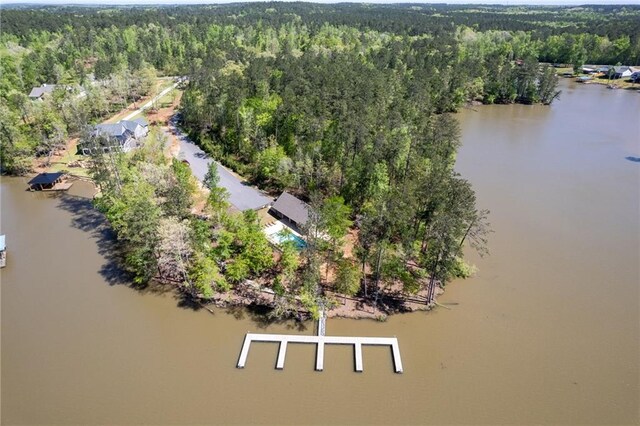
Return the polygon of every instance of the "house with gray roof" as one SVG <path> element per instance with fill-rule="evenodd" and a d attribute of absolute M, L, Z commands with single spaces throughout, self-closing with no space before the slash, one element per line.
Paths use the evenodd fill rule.
<path fill-rule="evenodd" d="M 292 195 L 287 192 L 283 192 L 271 207 L 271 212 L 277 217 L 299 228 L 307 223 L 309 216 L 309 205 L 301 200 Z"/>
<path fill-rule="evenodd" d="M 117 123 L 98 124 L 91 134 L 91 138 L 95 141 L 96 138 L 101 137 L 103 150 L 107 150 L 118 149 L 127 152 L 139 146 L 144 137 L 148 134 L 148 123 L 142 118 L 137 120 L 122 120 Z M 94 144 L 84 143 L 81 150 L 84 155 L 89 155 Z"/>
<path fill-rule="evenodd" d="M 34 87 L 29 94 L 30 95 L 27 96 L 33 100 L 42 100 L 45 95 L 50 94 L 54 91 L 57 86 L 58 85 L 52 84 L 43 84 L 39 87 Z"/>
<path fill-rule="evenodd" d="M 614 68 L 613 66 L 613 71 L 612 78 L 614 79 L 618 79 L 622 78 L 629 77 L 633 74 L 631 67 L 627 66 L 615 66 Z"/>

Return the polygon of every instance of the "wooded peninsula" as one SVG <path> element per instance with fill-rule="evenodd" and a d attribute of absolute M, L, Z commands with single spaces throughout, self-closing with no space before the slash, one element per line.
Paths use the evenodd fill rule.
<path fill-rule="evenodd" d="M 474 268 L 462 259 L 465 248 L 488 253 L 489 211 L 478 205 L 472 186 L 454 168 L 461 135 L 454 113 L 466 105 L 504 103 L 551 104 L 558 95 L 558 66 L 579 71 L 587 64 L 617 65 L 608 76 L 634 71 L 629 66 L 640 64 L 640 6 L 534 7 L 406 4 L 388 5 L 288 3 L 254 3 L 198 6 L 83 7 L 79 6 L 3 6 L 0 18 L 0 152 L 2 173 L 22 175 L 40 171 L 55 171 L 90 177 L 100 191 L 94 201 L 118 237 L 122 266 L 136 286 L 169 285 L 200 305 L 265 305 L 273 318 L 331 315 L 382 318 L 391 313 L 432 307 L 438 291 L 453 279 L 472 275 Z M 242 185 L 252 188 L 255 205 L 241 204 Z M 204 153 L 186 159 L 185 145 L 194 142 Z M 61 168 L 54 160 L 64 155 L 72 159 Z"/>

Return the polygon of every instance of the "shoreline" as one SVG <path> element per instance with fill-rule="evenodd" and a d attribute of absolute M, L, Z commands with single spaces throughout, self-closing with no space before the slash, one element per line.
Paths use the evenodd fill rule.
<path fill-rule="evenodd" d="M 429 311 L 435 308 L 437 304 L 437 297 L 445 292 L 440 283 L 436 283 L 435 297 L 430 303 L 426 303 L 426 287 L 414 295 L 402 294 L 400 285 L 384 287 L 379 289 L 378 306 L 374 306 L 372 296 L 375 290 L 371 284 L 368 287 L 369 297 L 345 296 L 326 288 L 326 284 L 322 282 L 323 294 L 330 297 L 334 303 L 325 310 L 327 318 L 364 319 L 383 321 L 392 315 L 422 311 Z M 237 285 L 227 293 L 216 292 L 211 299 L 207 299 L 191 295 L 183 283 L 157 277 L 148 285 L 161 287 L 166 286 L 176 295 L 186 297 L 202 308 L 212 312 L 210 307 L 229 309 L 240 307 L 247 309 L 253 308 L 273 310 L 275 306 L 277 297 L 271 288 L 254 280 L 249 279 Z M 280 318 L 273 318 L 273 320 L 282 319 L 307 320 L 312 319 L 312 315 L 304 309 L 298 300 L 290 300 L 290 310 Z M 68 173 L 68 180 L 75 183 L 79 181 L 87 184 L 87 188 L 80 196 L 86 197 L 93 200 L 100 191 L 91 178 Z M 268 312 L 263 313 L 264 319 L 269 319 Z M 133 281 L 126 285 L 134 289 Z M 105 217 L 105 226 L 110 226 Z M 115 251 L 108 255 L 118 255 Z M 27 178 L 36 174 L 27 174 Z M 265 280 L 258 278 L 259 282 Z"/>

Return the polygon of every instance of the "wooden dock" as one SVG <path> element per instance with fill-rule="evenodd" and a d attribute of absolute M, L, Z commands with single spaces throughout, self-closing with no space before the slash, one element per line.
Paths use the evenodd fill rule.
<path fill-rule="evenodd" d="M 325 309 L 322 309 L 318 323 L 318 327 L 317 334 L 319 336 L 325 336 L 326 332 L 326 314 L 324 310 Z"/>
<path fill-rule="evenodd" d="M 244 340 L 239 359 L 237 364 L 237 368 L 244 368 L 246 363 L 250 348 L 252 342 L 267 342 L 280 343 L 276 364 L 276 369 L 283 369 L 285 361 L 287 348 L 289 343 L 298 343 L 315 344 L 317 348 L 315 370 L 322 371 L 324 367 L 324 345 L 329 344 L 354 345 L 355 372 L 363 372 L 362 345 L 379 346 L 390 346 L 392 351 L 392 357 L 394 364 L 395 373 L 403 373 L 403 368 L 397 338 L 365 337 L 327 336 L 292 335 L 270 334 L 261 334 L 247 333 Z"/>

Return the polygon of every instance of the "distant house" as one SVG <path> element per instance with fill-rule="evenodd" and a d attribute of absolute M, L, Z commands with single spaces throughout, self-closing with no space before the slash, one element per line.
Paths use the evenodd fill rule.
<path fill-rule="evenodd" d="M 611 78 L 616 79 L 624 78 L 629 77 L 633 74 L 633 72 L 630 67 L 626 66 L 617 66 L 613 67 L 613 73 L 611 77 Z"/>
<path fill-rule="evenodd" d="M 277 217 L 299 228 L 307 223 L 309 216 L 309 205 L 287 192 L 283 192 L 274 203 L 271 208 L 272 213 Z"/>
<path fill-rule="evenodd" d="M 127 152 L 139 145 L 142 140 L 148 133 L 148 124 L 145 119 L 141 118 L 134 120 L 123 120 L 117 123 L 111 124 L 103 124 L 97 125 L 91 136 L 93 138 L 101 137 L 105 139 L 108 144 L 102 146 L 103 151 L 118 149 Z M 84 155 L 90 154 L 92 147 L 85 143 L 81 150 Z"/>
<path fill-rule="evenodd" d="M 637 83 L 640 82 L 640 71 L 635 71 L 631 74 L 630 78 L 632 81 Z"/>
<path fill-rule="evenodd" d="M 34 87 L 31 91 L 28 96 L 33 100 L 42 100 L 45 95 L 50 94 L 54 91 L 57 86 L 58 85 L 52 84 L 44 84 L 39 87 Z"/>
<path fill-rule="evenodd" d="M 600 66 L 602 67 L 598 67 L 596 70 L 597 73 L 601 73 L 608 74 L 610 67 L 608 66 Z"/>
<path fill-rule="evenodd" d="M 582 73 L 587 74 L 591 74 L 596 72 L 597 70 L 594 66 L 590 66 L 586 65 L 582 67 Z"/>
<path fill-rule="evenodd" d="M 31 91 L 28 96 L 33 100 L 42 100 L 47 95 L 53 93 L 57 88 L 61 88 L 66 90 L 69 92 L 73 92 L 77 94 L 77 98 L 82 98 L 87 96 L 86 90 L 82 87 L 77 85 L 70 86 L 50 84 L 44 84 L 39 87 L 34 87 Z"/>

